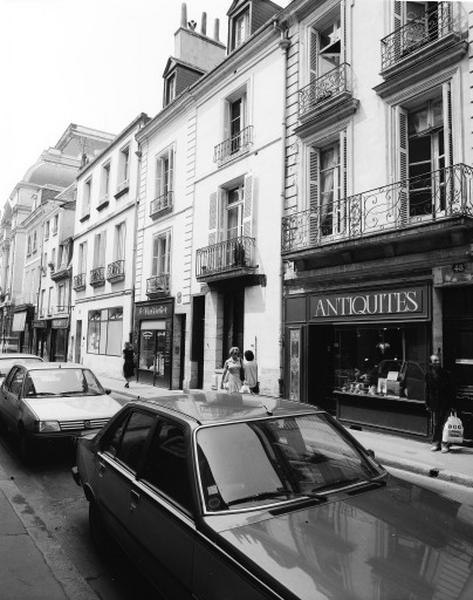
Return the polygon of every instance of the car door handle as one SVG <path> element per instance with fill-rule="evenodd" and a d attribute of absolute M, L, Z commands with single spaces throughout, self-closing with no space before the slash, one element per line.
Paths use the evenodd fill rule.
<path fill-rule="evenodd" d="M 132 511 L 136 509 L 140 500 L 140 495 L 137 491 L 133 490 L 130 490 L 130 504 L 129 508 L 131 512 Z"/>

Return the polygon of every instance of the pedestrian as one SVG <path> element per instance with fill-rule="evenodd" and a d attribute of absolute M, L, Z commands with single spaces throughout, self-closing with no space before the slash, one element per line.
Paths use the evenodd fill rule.
<path fill-rule="evenodd" d="M 123 351 L 123 356 L 124 360 L 123 367 L 123 374 L 126 382 L 124 387 L 129 388 L 129 380 L 134 376 L 135 372 L 135 355 L 134 351 L 133 346 L 130 342 L 126 342 Z"/>
<path fill-rule="evenodd" d="M 449 452 L 449 444 L 442 443 L 442 435 L 444 425 L 449 415 L 450 410 L 454 407 L 454 391 L 450 374 L 440 364 L 440 357 L 436 354 L 430 355 L 430 364 L 427 372 L 425 376 L 425 401 L 427 409 L 430 413 L 431 417 L 432 443 L 431 450 L 436 451 L 440 450 L 444 453 Z"/>
<path fill-rule="evenodd" d="M 250 388 L 250 393 L 255 394 L 259 394 L 258 370 L 258 366 L 254 356 L 254 353 L 250 350 L 246 350 L 244 354 L 245 361 L 243 365 L 244 371 L 244 383 Z"/>
<path fill-rule="evenodd" d="M 240 351 L 238 347 L 231 347 L 229 353 L 229 357 L 224 364 L 224 369 L 221 382 L 221 389 L 225 388 L 230 393 L 239 392 L 242 382 L 242 376 L 243 364 L 240 355 Z"/>

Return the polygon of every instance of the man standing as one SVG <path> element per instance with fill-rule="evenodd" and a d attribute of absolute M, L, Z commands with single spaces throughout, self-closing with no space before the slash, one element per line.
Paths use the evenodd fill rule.
<path fill-rule="evenodd" d="M 425 377 L 425 400 L 427 409 L 431 414 L 432 445 L 431 450 L 434 451 L 440 450 L 444 453 L 449 451 L 449 445 L 442 443 L 442 434 L 444 425 L 454 404 L 454 390 L 449 372 L 440 366 L 440 359 L 438 355 L 434 354 L 430 356 L 430 365 Z"/>

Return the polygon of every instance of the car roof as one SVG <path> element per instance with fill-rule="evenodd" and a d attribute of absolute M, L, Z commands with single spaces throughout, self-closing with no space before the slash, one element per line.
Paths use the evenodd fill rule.
<path fill-rule="evenodd" d="M 173 414 L 196 426 L 202 424 L 235 422 L 236 421 L 257 419 L 270 416 L 279 417 L 296 416 L 302 414 L 322 412 L 318 407 L 308 404 L 271 397 L 242 395 L 238 393 L 231 394 L 227 392 L 207 391 L 188 391 L 181 396 L 164 396 L 154 399 L 140 399 L 130 402 L 125 406 L 141 406 Z"/>
<path fill-rule="evenodd" d="M 78 369 L 76 368 L 85 369 L 89 369 L 82 364 L 67 362 L 40 362 L 42 363 L 35 364 L 29 365 L 31 364 L 22 365 L 28 370 L 40 370 L 63 369 Z"/>
<path fill-rule="evenodd" d="M 33 358 L 38 360 L 39 361 L 43 361 L 43 359 L 39 356 L 33 354 L 21 353 L 2 353 L 4 354 L 0 354 L 0 360 L 6 359 L 10 360 L 28 358 Z"/>

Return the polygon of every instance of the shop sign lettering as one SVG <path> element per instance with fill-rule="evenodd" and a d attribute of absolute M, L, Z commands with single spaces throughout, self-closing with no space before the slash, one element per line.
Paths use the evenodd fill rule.
<path fill-rule="evenodd" d="M 160 316 L 168 316 L 169 305 L 161 304 L 162 305 L 144 306 L 137 307 L 137 316 L 142 318 Z"/>
<path fill-rule="evenodd" d="M 398 318 L 418 318 L 427 317 L 427 287 L 414 287 L 398 290 L 373 291 L 350 294 L 328 295 L 312 295 L 310 299 L 310 320 L 343 320 L 347 318 L 362 319 L 371 319 L 380 316 Z"/>

